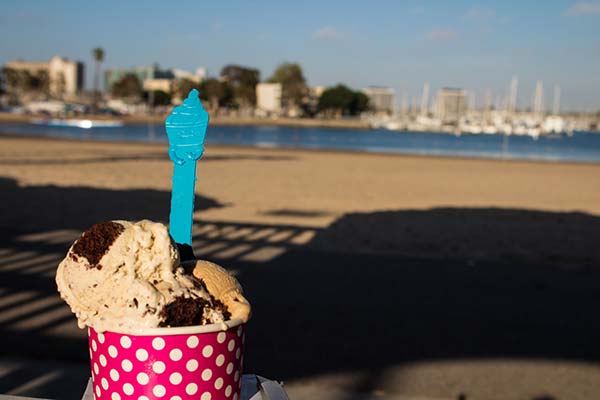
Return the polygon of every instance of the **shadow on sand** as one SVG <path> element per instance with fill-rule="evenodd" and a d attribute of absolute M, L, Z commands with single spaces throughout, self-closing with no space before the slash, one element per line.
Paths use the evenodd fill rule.
<path fill-rule="evenodd" d="M 558 213 L 505 209 L 455 209 L 405 210 L 345 215 L 323 230 L 296 226 L 197 221 L 194 243 L 197 254 L 235 270 L 255 310 L 247 336 L 246 370 L 279 379 L 291 379 L 358 370 L 370 372 L 356 382 L 354 390 L 367 391 L 376 388 L 387 368 L 415 361 L 496 358 L 528 358 L 600 362 L 600 321 L 595 317 L 600 305 L 598 286 L 600 254 L 596 242 L 600 234 L 600 218 L 582 213 Z M 151 190 L 108 190 L 85 187 L 19 186 L 11 179 L 1 179 L 0 248 L 0 349 L 3 355 L 47 361 L 88 362 L 85 335 L 74 327 L 74 319 L 56 294 L 53 274 L 56 266 L 77 234 L 99 220 L 147 218 L 164 221 L 168 213 L 169 193 Z M 31 365 L 17 365 L 13 372 L 0 378 L 0 391 L 75 400 L 80 395 L 87 372 L 81 368 L 81 387 L 72 384 L 74 374 L 55 376 L 32 388 L 27 386 L 37 372 Z M 223 206 L 217 199 L 199 198 L 198 210 Z"/>

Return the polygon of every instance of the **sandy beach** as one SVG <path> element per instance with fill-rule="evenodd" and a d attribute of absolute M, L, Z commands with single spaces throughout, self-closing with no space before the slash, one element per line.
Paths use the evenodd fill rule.
<path fill-rule="evenodd" d="M 600 275 L 600 165 L 401 156 L 319 151 L 208 147 L 198 167 L 194 246 L 196 255 L 216 261 L 236 272 L 255 308 L 248 339 L 247 370 L 286 381 L 292 398 L 389 399 L 454 399 L 463 394 L 469 399 L 587 399 L 600 396 L 600 323 L 595 315 L 600 305 L 596 282 Z M 3 368 L 16 364 L 23 374 L 35 375 L 37 369 L 25 360 L 61 361 L 70 375 L 38 387 L 47 396 L 58 395 L 65 382 L 85 379 L 85 338 L 54 291 L 53 270 L 73 239 L 93 223 L 109 219 L 152 219 L 167 222 L 172 168 L 165 145 L 71 141 L 39 138 L 0 137 L 0 223 L 1 329 Z"/>

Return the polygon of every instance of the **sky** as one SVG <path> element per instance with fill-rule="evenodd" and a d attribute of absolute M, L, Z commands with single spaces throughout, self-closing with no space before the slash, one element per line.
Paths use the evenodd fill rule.
<path fill-rule="evenodd" d="M 105 49 L 106 58 L 102 68 L 120 68 L 159 63 L 162 67 L 194 70 L 199 67 L 206 67 L 210 76 L 217 76 L 223 66 L 231 63 L 258 68 L 262 79 L 267 79 L 281 62 L 299 62 L 309 84 L 328 86 L 343 83 L 357 89 L 372 85 L 393 87 L 396 93 L 396 102 L 400 105 L 404 96 L 409 100 L 420 97 L 424 82 L 429 82 L 432 94 L 441 87 L 460 87 L 472 91 L 476 104 L 482 104 L 484 91 L 489 88 L 494 99 L 506 96 L 512 75 L 519 76 L 518 106 L 531 106 L 536 80 L 543 81 L 546 107 L 551 107 L 554 85 L 561 86 L 561 110 L 600 111 L 600 1 L 516 0 L 492 1 L 394 1 L 312 0 L 288 2 L 283 0 L 247 1 L 132 1 L 0 0 L 0 63 L 19 58 L 27 60 L 46 60 L 56 54 L 86 63 L 87 88 L 91 87 L 94 66 L 90 49 L 99 46 Z"/>

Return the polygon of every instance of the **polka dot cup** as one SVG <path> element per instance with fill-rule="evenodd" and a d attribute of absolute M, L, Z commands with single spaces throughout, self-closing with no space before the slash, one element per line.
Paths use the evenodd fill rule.
<path fill-rule="evenodd" d="M 240 396 L 245 326 L 241 321 L 229 321 L 227 330 L 223 331 L 220 324 L 191 327 L 150 329 L 141 334 L 135 335 L 110 332 L 98 333 L 92 328 L 88 329 L 93 388 L 95 400 L 199 400 L 238 400 Z"/>

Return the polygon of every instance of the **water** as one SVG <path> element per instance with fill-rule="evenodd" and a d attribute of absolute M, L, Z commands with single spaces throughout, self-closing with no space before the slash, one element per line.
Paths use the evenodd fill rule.
<path fill-rule="evenodd" d="M 302 128 L 262 126 L 209 126 L 206 140 L 208 145 L 213 144 L 235 145 L 255 147 L 342 150 L 399 154 L 452 156 L 503 159 L 566 161 L 600 163 L 600 134 L 588 132 L 576 132 L 572 137 L 541 137 L 535 141 L 532 137 L 493 135 L 463 135 L 459 137 L 449 134 L 401 132 L 382 130 L 357 130 L 306 127 Z M 55 127 L 32 125 L 0 125 L 0 134 L 16 134 L 57 137 L 84 140 L 127 141 L 144 142 L 168 142 L 163 124 L 133 124 L 118 128 L 99 128 L 85 129 L 70 127 Z"/>

